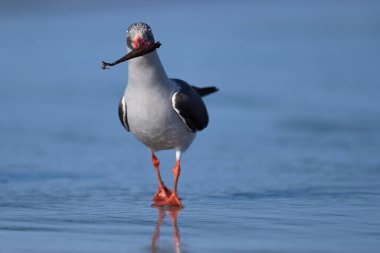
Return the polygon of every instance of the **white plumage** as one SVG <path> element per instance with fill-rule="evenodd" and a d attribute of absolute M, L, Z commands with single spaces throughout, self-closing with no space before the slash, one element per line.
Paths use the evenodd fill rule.
<path fill-rule="evenodd" d="M 180 87 L 174 82 L 168 78 L 161 63 L 156 51 L 141 57 L 135 58 L 129 61 L 128 70 L 128 84 L 124 96 L 126 103 L 129 127 L 134 136 L 148 147 L 154 151 L 166 149 L 175 149 L 182 152 L 186 150 L 194 139 L 195 135 L 184 123 L 172 106 L 172 96 Z"/>

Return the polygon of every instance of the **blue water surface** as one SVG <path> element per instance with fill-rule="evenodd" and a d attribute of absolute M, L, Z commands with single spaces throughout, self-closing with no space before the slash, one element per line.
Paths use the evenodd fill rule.
<path fill-rule="evenodd" d="M 1 2 L 0 8 L 0 252 L 237 252 L 379 252 L 380 246 L 380 29 L 380 3 L 375 1 L 196 1 L 185 3 L 174 2 L 82 1 L 63 1 Z M 149 207 L 157 186 L 156 178 L 148 150 L 123 129 L 118 120 L 117 105 L 127 82 L 127 63 L 106 71 L 100 70 L 101 60 L 113 61 L 125 54 L 125 32 L 129 24 L 143 20 L 152 26 L 155 36 L 163 45 L 157 50 L 169 76 L 181 78 L 197 86 L 215 85 L 221 89 L 218 93 L 205 98 L 210 116 L 210 127 L 198 134 L 192 146 L 183 156 L 179 190 L 185 208 L 181 210 L 165 210 Z M 164 181 L 171 187 L 175 155 L 173 151 L 158 152 Z"/>

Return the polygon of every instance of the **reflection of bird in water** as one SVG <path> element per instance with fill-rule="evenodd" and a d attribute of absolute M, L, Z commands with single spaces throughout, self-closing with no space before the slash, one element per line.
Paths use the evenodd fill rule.
<path fill-rule="evenodd" d="M 129 59 L 128 68 L 128 84 L 124 94 L 119 103 L 119 117 L 126 130 L 131 132 L 135 137 L 150 149 L 153 163 L 158 177 L 158 189 L 153 199 L 155 206 L 183 207 L 177 193 L 177 186 L 180 173 L 180 163 L 181 155 L 191 144 L 197 132 L 207 127 L 209 118 L 206 107 L 201 97 L 217 91 L 216 87 L 208 87 L 202 88 L 191 86 L 183 80 L 168 78 L 156 50 L 160 43 L 155 42 L 151 28 L 147 24 L 141 23 L 134 23 L 127 30 L 127 46 L 128 54 L 119 60 L 112 63 L 103 62 L 103 67 L 112 66 Z M 165 186 L 161 178 L 159 168 L 159 162 L 154 152 L 173 148 L 176 152 L 176 163 L 173 169 L 174 179 L 174 187 L 172 192 Z"/>
<path fill-rule="evenodd" d="M 177 224 L 177 220 L 180 209 L 176 208 L 170 209 L 157 208 L 158 212 L 158 218 L 157 223 L 155 228 L 155 232 L 152 238 L 151 248 L 152 252 L 153 253 L 158 253 L 158 249 L 157 244 L 160 234 L 160 228 L 162 224 L 166 214 L 168 212 L 172 223 L 173 231 L 173 238 L 174 242 L 175 250 L 176 253 L 180 253 L 181 252 L 180 245 L 180 239 L 179 230 Z"/>

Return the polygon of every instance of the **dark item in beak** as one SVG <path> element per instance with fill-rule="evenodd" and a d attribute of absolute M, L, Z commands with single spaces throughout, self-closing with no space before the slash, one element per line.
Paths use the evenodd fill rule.
<path fill-rule="evenodd" d="M 121 58 L 117 60 L 112 63 L 108 63 L 104 61 L 102 61 L 102 67 L 101 67 L 103 70 L 108 69 L 107 66 L 113 66 L 125 61 L 141 56 L 145 55 L 152 52 L 161 46 L 161 43 L 158 41 L 152 44 L 143 45 L 142 47 L 133 50 Z"/>

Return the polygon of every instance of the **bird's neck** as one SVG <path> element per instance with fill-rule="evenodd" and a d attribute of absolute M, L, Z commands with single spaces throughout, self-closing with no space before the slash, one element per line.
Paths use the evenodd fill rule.
<path fill-rule="evenodd" d="M 145 85 L 149 86 L 150 85 L 163 85 L 167 83 L 168 77 L 162 65 L 156 50 L 152 52 L 143 56 L 139 57 L 129 60 L 128 65 L 128 85 L 137 85 L 141 86 Z"/>

